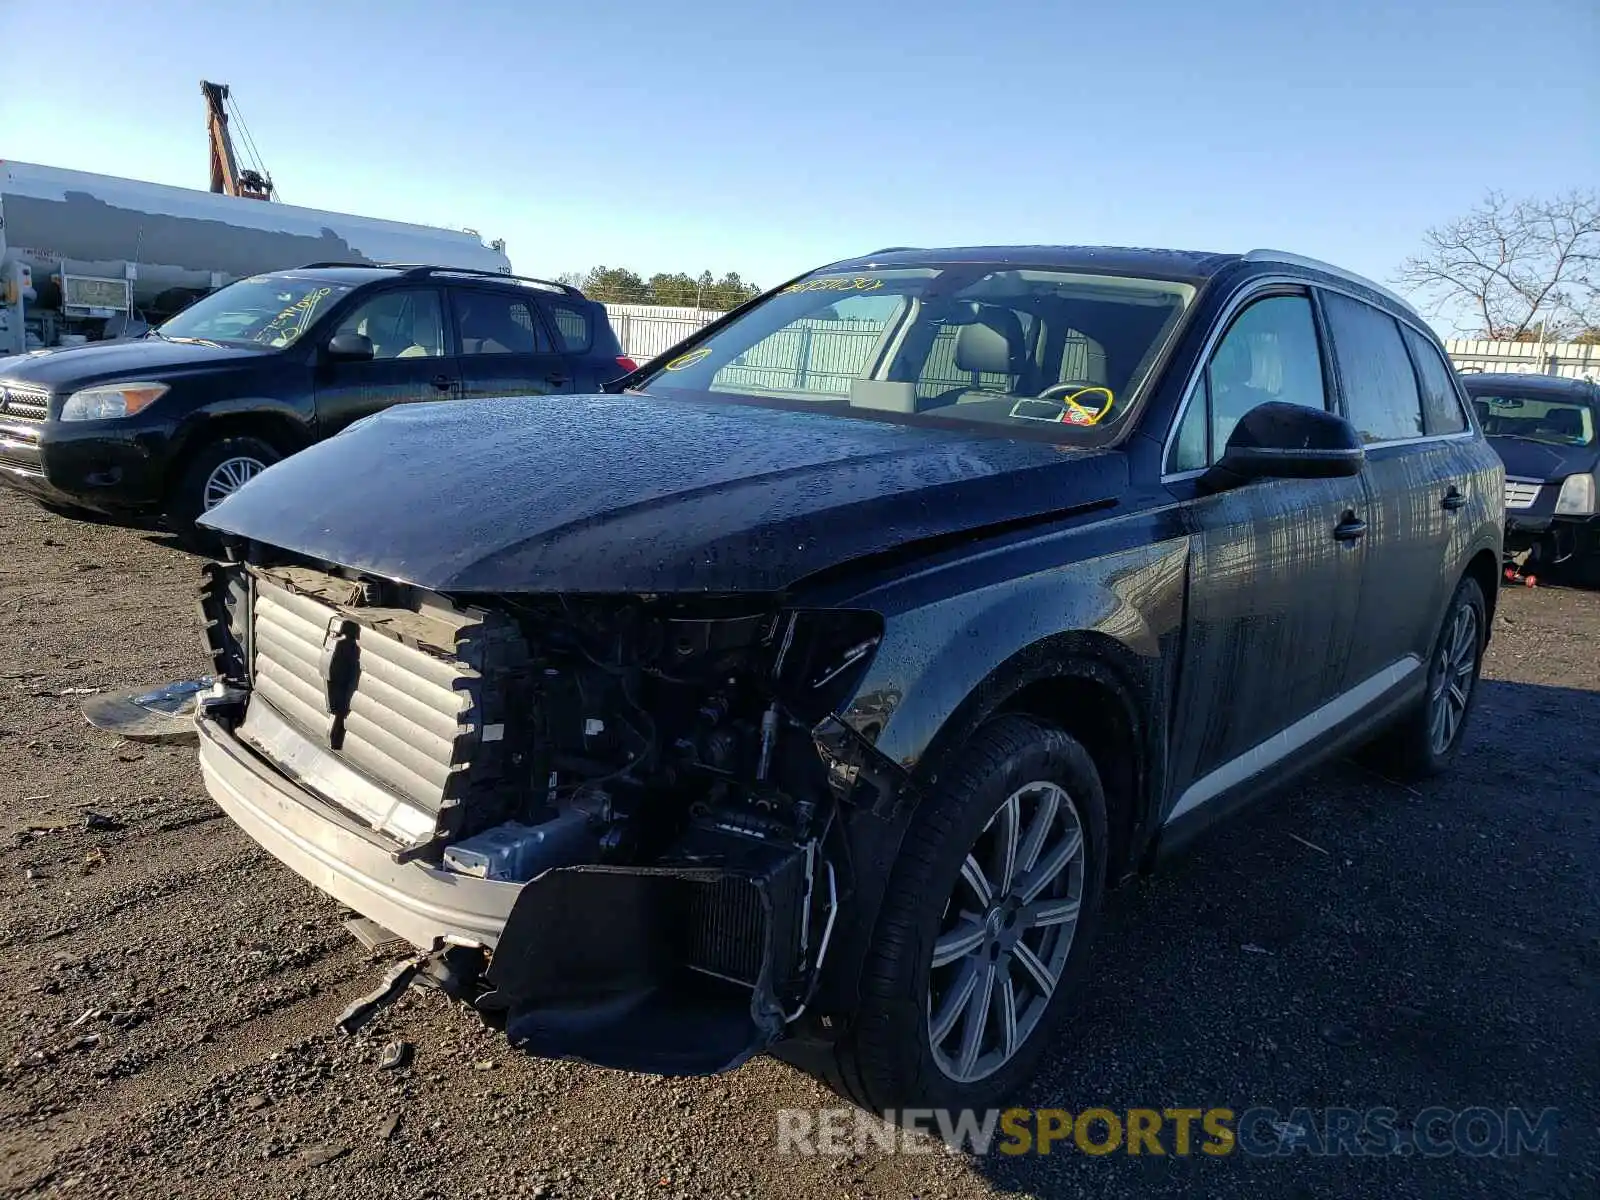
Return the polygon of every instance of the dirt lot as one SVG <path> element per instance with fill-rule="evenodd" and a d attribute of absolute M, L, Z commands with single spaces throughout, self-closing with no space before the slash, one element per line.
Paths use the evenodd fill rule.
<path fill-rule="evenodd" d="M 355 1039 L 333 1033 L 333 1017 L 383 970 L 340 927 L 341 910 L 256 850 L 206 800 L 190 748 L 137 746 L 87 728 L 72 688 L 133 686 L 201 672 L 193 597 L 198 563 L 148 532 L 72 522 L 0 493 L 0 1180 L 0 1195 L 365 1197 L 1198 1195 L 1277 1196 L 1600 1195 L 1600 595 L 1554 588 L 1506 593 L 1467 753 L 1451 776 L 1413 790 L 1340 763 L 1215 836 L 1165 875 L 1116 894 L 1082 1015 L 1026 1103 L 1062 1107 L 1390 1107 L 1404 1117 L 1430 1105 L 1561 1110 L 1558 1156 L 1355 1159 L 1089 1157 L 1067 1146 L 1044 1158 L 972 1160 L 951 1155 L 777 1156 L 775 1111 L 839 1103 L 809 1079 L 766 1059 L 720 1079 L 668 1081 L 523 1058 L 437 994 L 413 993 Z M 382 1047 L 400 1039 L 415 1049 L 401 1070 L 379 1069 Z M 118 827 L 86 828 L 90 811 Z"/>

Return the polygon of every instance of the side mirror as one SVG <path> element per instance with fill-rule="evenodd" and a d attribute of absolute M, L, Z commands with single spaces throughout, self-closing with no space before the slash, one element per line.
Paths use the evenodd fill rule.
<path fill-rule="evenodd" d="M 1220 460 L 1200 480 L 1201 489 L 1212 492 L 1223 491 L 1257 479 L 1276 478 L 1329 478 L 1354 476 L 1360 472 L 1365 459 L 1364 446 L 1356 429 L 1345 419 L 1329 412 L 1281 402 L 1268 402 L 1248 411 L 1234 428 Z"/>
<path fill-rule="evenodd" d="M 371 361 L 374 357 L 375 353 L 372 341 L 363 334 L 345 332 L 334 335 L 327 344 L 326 357 L 331 361 Z"/>

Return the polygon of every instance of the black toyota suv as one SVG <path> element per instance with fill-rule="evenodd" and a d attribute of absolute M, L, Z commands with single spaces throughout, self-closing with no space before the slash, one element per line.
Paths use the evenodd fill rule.
<path fill-rule="evenodd" d="M 623 354 L 602 307 L 572 287 L 543 280 L 451 268 L 321 264 L 238 280 L 203 299 L 143 337 L 0 358 L 0 482 L 55 504 L 111 512 L 164 512 L 180 532 L 190 532 L 196 517 L 270 464 L 383 408 L 402 403 L 558 392 L 590 392 L 635 367 Z"/>
<path fill-rule="evenodd" d="M 252 838 L 318 886 L 419 949 L 411 967 L 469 1000 L 527 1051 L 660 1072 L 718 1071 L 766 1048 L 816 1069 L 869 1109 L 984 1107 L 1017 1091 L 1073 1014 L 1104 892 L 1213 820 L 1329 756 L 1369 740 L 1388 772 L 1440 770 L 1460 746 L 1498 593 L 1503 469 L 1473 420 L 1438 340 L 1406 304 L 1356 276 L 1287 254 L 1025 247 L 884 251 L 797 278 L 720 320 L 604 394 L 392 409 L 269 470 L 206 515 L 230 556 L 210 569 L 202 600 L 217 681 L 197 721 L 209 792 Z"/>
<path fill-rule="evenodd" d="M 1590 381 L 1529 374 L 1466 373 L 1462 378 L 1480 423 L 1506 468 L 1506 551 L 1528 572 L 1550 568 L 1567 569 L 1577 578 L 1600 585 L 1600 429 L 1600 388 Z"/>

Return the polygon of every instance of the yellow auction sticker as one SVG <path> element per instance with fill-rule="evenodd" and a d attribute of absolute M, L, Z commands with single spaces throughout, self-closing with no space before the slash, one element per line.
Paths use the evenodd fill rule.
<path fill-rule="evenodd" d="M 1114 402 L 1113 394 L 1109 388 L 1098 386 L 1092 386 L 1063 397 L 1064 411 L 1061 420 L 1065 423 L 1077 425 L 1094 425 L 1110 412 Z M 1104 402 L 1097 410 L 1080 403 L 1081 398 L 1098 394 L 1104 397 Z"/>

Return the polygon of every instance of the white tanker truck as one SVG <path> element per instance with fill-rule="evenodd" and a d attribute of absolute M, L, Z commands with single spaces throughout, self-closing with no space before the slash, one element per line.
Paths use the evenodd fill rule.
<path fill-rule="evenodd" d="M 511 272 L 502 241 L 485 245 L 477 234 L 327 212 L 249 198 L 0 160 L 0 355 L 142 331 L 145 322 L 161 321 L 205 294 L 240 277 L 322 261 L 414 263 Z"/>

